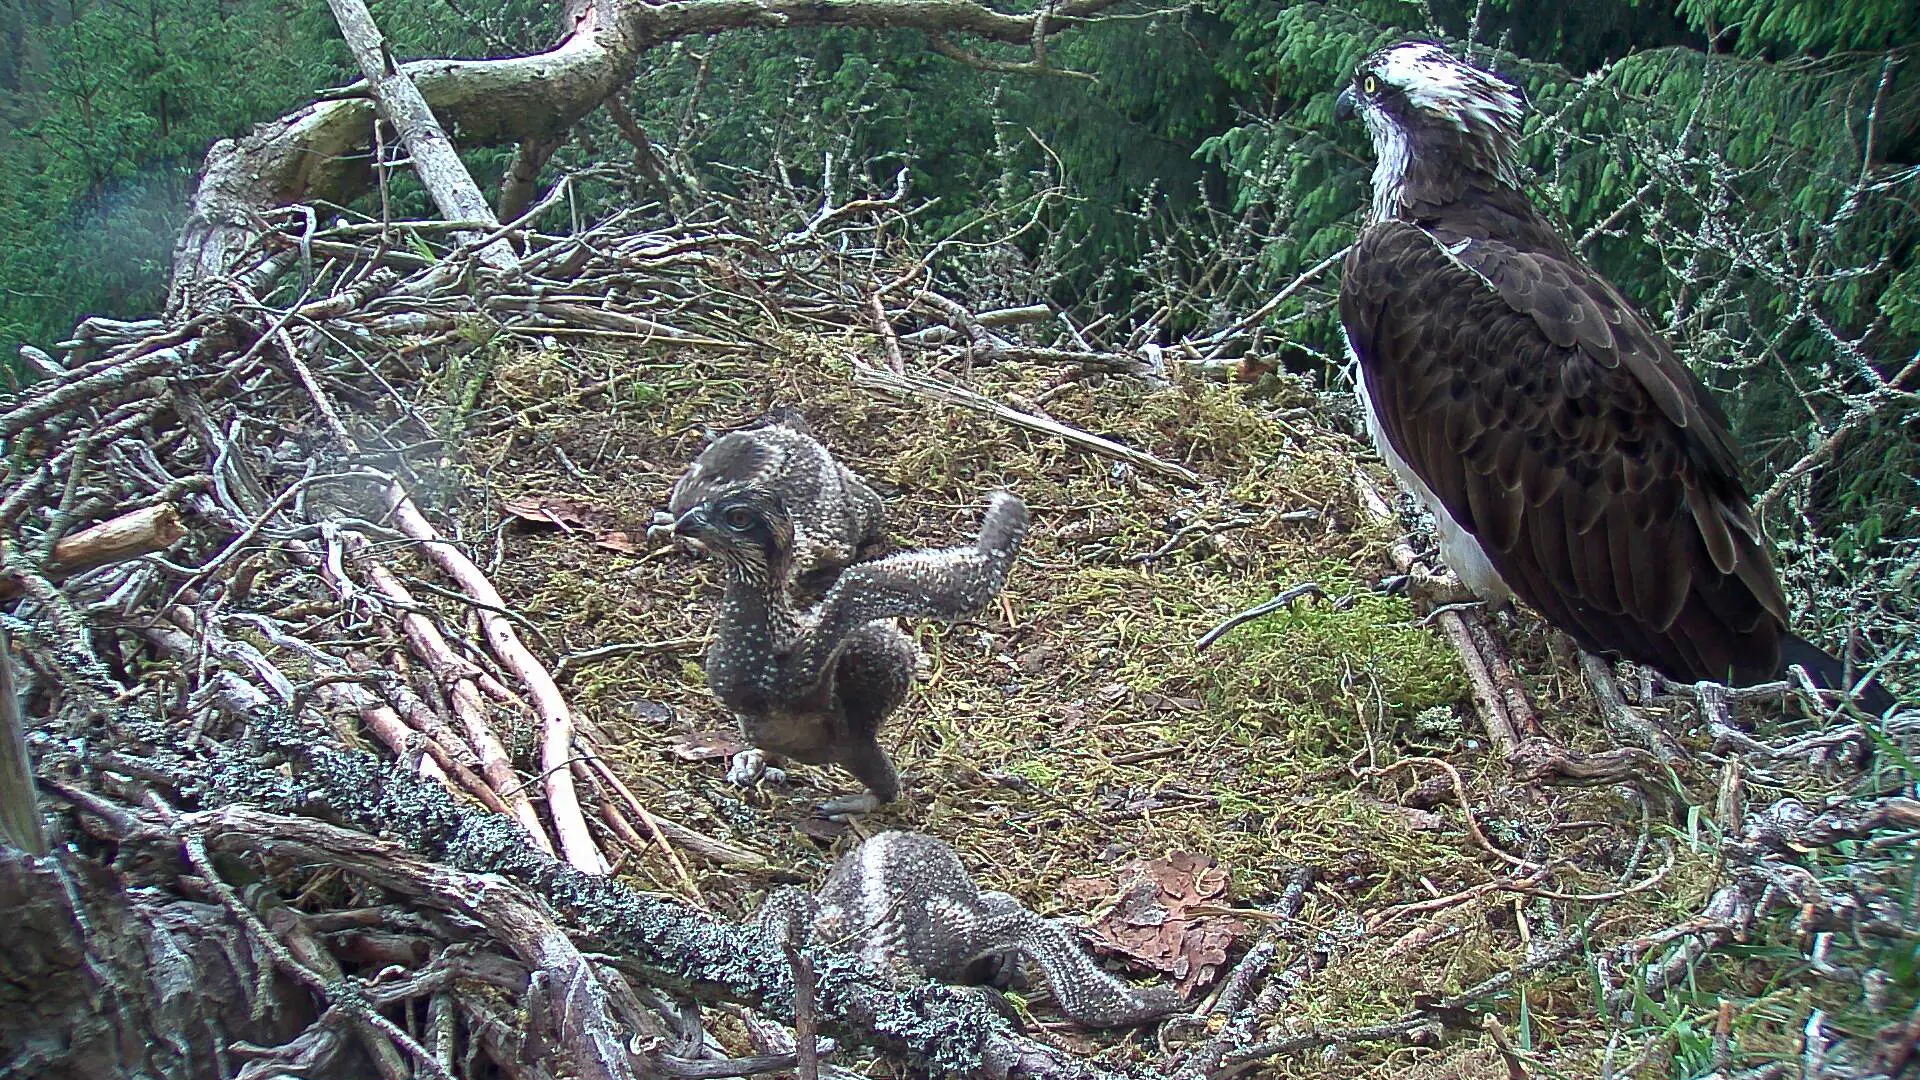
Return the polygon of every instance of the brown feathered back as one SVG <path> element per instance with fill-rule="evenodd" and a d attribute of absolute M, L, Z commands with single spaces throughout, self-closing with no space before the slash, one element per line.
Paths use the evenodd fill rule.
<path fill-rule="evenodd" d="M 1515 160 L 1527 103 L 1517 83 L 1457 59 L 1438 43 L 1417 41 L 1389 45 L 1363 59 L 1335 109 L 1364 121 L 1376 156 L 1369 220 L 1345 261 L 1340 307 L 1370 428 L 1385 461 L 1435 515 L 1443 556 L 1470 586 L 1495 602 L 1516 594 L 1587 649 L 1647 663 L 1676 678 L 1749 684 L 1779 677 L 1790 661 L 1830 688 L 1853 682 L 1846 664 L 1788 631 L 1785 599 L 1757 527 L 1726 418 L 1703 386 L 1633 305 L 1574 254 L 1521 190 Z M 1883 686 L 1869 679 L 1857 700 L 1881 713 L 1895 704 Z"/>
<path fill-rule="evenodd" d="M 1786 619 L 1785 600 L 1752 515 L 1727 421 L 1702 384 L 1619 293 L 1564 248 L 1520 192 L 1476 193 L 1414 219 L 1370 223 L 1346 260 L 1339 307 L 1383 434 L 1462 527 L 1474 535 L 1509 588 L 1588 649 L 1649 663 L 1676 678 L 1752 682 L 1777 674 Z"/>

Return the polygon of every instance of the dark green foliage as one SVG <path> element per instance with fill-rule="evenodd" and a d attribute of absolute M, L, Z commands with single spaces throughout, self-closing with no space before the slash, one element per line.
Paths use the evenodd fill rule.
<path fill-rule="evenodd" d="M 303 71 L 314 61 L 291 50 L 288 19 L 271 4 L 239 16 L 213 0 L 142 0 L 132 3 L 64 4 L 16 0 L 0 8 L 0 88 L 4 121 L 0 126 L 0 219 L 8 236 L 0 269 L 0 342 L 54 336 L 70 327 L 84 297 L 84 309 L 130 315 L 153 308 L 192 172 L 211 140 L 297 102 L 308 93 L 306 76 L 275 77 L 275 68 Z"/>
<path fill-rule="evenodd" d="M 136 318 L 152 313 L 164 294 L 166 268 L 196 172 L 210 144 L 297 107 L 323 87 L 342 85 L 357 78 L 326 5 L 282 0 L 0 0 L 0 231 L 0 347 L 9 358 L 20 341 L 55 341 L 87 313 Z M 402 55 L 510 53 L 536 47 L 552 35 L 550 5 L 517 0 L 471 20 L 447 3 L 372 5 Z"/>
<path fill-rule="evenodd" d="M 1677 6 L 1692 24 L 1716 38 L 1731 38 L 1735 47 L 1745 55 L 1783 57 L 1807 53 L 1827 53 L 1910 48 L 1920 37 L 1920 8 L 1903 0 L 1847 0 L 1842 4 L 1825 0 L 1680 0 Z"/>

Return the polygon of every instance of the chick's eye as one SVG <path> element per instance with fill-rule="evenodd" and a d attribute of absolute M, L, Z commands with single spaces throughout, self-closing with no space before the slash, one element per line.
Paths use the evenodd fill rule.
<path fill-rule="evenodd" d="M 1376 78 L 1372 76 L 1368 76 L 1364 81 L 1363 86 L 1363 92 L 1370 97 L 1378 92 L 1378 84 Z"/>
<path fill-rule="evenodd" d="M 743 507 L 733 507 L 724 516 L 725 523 L 730 527 L 736 529 L 744 529 L 752 523 L 752 516 L 750 511 Z"/>

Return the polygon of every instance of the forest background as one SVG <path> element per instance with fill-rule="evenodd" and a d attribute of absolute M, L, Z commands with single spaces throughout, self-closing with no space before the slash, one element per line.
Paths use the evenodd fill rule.
<path fill-rule="evenodd" d="M 1008 280 L 1086 319 L 1156 297 L 1169 338 L 1249 308 L 1350 241 L 1367 187 L 1365 142 L 1331 123 L 1332 100 L 1355 60 L 1383 40 L 1425 33 L 1467 40 L 1527 86 L 1537 110 L 1527 141 L 1535 196 L 1559 214 L 1586 254 L 1656 316 L 1735 412 L 1795 596 L 1832 632 L 1867 634 L 1889 660 L 1909 652 L 1920 541 L 1919 501 L 1920 215 L 1920 7 L 1897 0 L 1597 0 L 1583 4 L 1224 1 L 1180 7 L 1161 4 L 1062 38 L 1050 62 L 1093 78 L 986 71 L 939 54 L 919 32 L 836 29 L 731 32 L 655 50 L 623 99 L 651 145 L 647 190 L 612 175 L 596 184 L 593 165 L 631 152 L 605 109 L 579 124 L 547 168 L 575 173 L 575 217 L 593 221 L 615 207 L 654 203 L 666 215 L 690 192 L 725 189 L 741 171 L 789 170 L 804 185 L 827 157 L 883 180 L 905 167 L 931 237 L 963 230 L 989 205 L 1054 191 Z M 326 6 L 289 0 L 0 0 L 0 356 L 57 340 L 84 314 L 139 317 L 160 309 L 172 245 L 206 147 L 357 77 Z M 486 56 L 537 52 L 558 37 L 558 5 L 526 0 L 373 4 L 399 55 Z M 1331 389 L 1343 384 L 1330 278 L 1274 311 L 1277 362 Z M 511 154 L 480 149 L 466 155 L 485 189 L 497 181 Z M 387 194 L 398 213 L 427 205 L 402 169 Z"/>

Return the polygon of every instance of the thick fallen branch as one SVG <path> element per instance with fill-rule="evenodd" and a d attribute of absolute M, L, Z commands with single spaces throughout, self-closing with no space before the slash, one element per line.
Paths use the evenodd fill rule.
<path fill-rule="evenodd" d="M 418 89 L 418 107 L 395 119 L 436 117 L 442 127 L 459 131 L 467 146 L 541 144 L 562 136 L 628 82 L 646 50 L 671 41 L 734 29 L 833 26 L 917 30 L 930 35 L 966 34 L 988 41 L 1029 46 L 1097 17 L 1120 0 L 1070 0 L 1027 15 L 1007 14 L 968 0 L 606 0 L 570 0 L 564 7 L 567 34 L 560 44 L 542 54 L 493 60 L 423 60 L 392 66 L 380 52 L 355 49 L 362 66 L 381 72 L 379 92 L 390 97 L 403 81 Z M 175 248 L 168 310 L 183 314 L 215 279 L 227 275 L 259 239 L 256 223 L 276 208 L 308 202 L 350 203 L 371 184 L 368 156 L 373 117 L 364 86 L 358 85 L 212 148 L 191 203 L 189 220 Z M 492 220 L 483 201 L 476 214 L 459 201 L 443 210 L 458 220 Z"/>
<path fill-rule="evenodd" d="M 774 1015 L 792 1016 L 793 988 L 790 968 L 779 948 L 745 930 L 686 907 L 633 892 L 607 877 L 580 873 L 535 850 L 502 818 L 467 811 L 451 801 L 444 790 L 402 770 L 381 767 L 366 755 L 340 751 L 315 742 L 308 730 L 286 718 L 245 681 L 228 674 L 218 680 L 216 698 L 223 707 L 244 718 L 264 749 L 291 756 L 305 766 L 298 783 L 258 765 L 252 753 L 223 753 L 206 781 L 210 795 L 227 806 L 239 801 L 280 813 L 321 800 L 334 816 L 354 826 L 385 830 L 416 853 L 474 873 L 497 874 L 535 891 L 585 933 L 652 971 L 659 985 L 715 1000 L 739 1001 Z M 829 951 L 814 956 L 822 1033 L 894 1051 L 937 1071 L 968 1075 L 1098 1080 L 1121 1075 L 1087 1066 L 1058 1051 L 1024 1039 L 970 995 L 932 984 L 902 993 L 872 980 L 854 960 Z"/>
<path fill-rule="evenodd" d="M 106 565 L 164 551 L 187 534 L 177 510 L 171 503 L 161 503 L 119 515 L 64 537 L 55 544 L 41 569 L 49 579 L 57 583 L 71 576 Z M 0 580 L 0 602 L 17 595 L 17 587 L 11 582 Z"/>
<path fill-rule="evenodd" d="M 0 849 L 9 846 L 34 856 L 47 852 L 47 845 L 24 735 L 25 729 L 14 681 L 11 641 L 5 630 L 0 628 Z"/>
<path fill-rule="evenodd" d="M 457 871 L 422 860 L 393 844 L 308 819 L 269 814 L 248 807 L 234 806 L 181 817 L 177 828 L 204 837 L 209 849 L 293 857 L 309 865 L 336 865 L 391 891 L 417 898 L 435 907 L 460 913 L 478 922 L 532 969 L 541 973 L 551 1015 L 559 1022 L 561 1040 L 574 1074 L 587 1080 L 618 1080 L 635 1075 L 609 1012 L 604 988 L 571 940 L 544 914 L 538 901 L 517 886 L 491 877 Z"/>
<path fill-rule="evenodd" d="M 454 222 L 474 221 L 497 227 L 492 211 L 424 98 L 403 67 L 396 64 L 364 0 L 327 0 L 353 56 L 368 82 L 382 118 L 396 129 L 415 172 L 445 219 Z M 486 243 L 482 234 L 454 233 L 457 239 L 478 246 L 481 263 L 504 270 L 518 263 L 511 248 L 501 239 Z"/>

